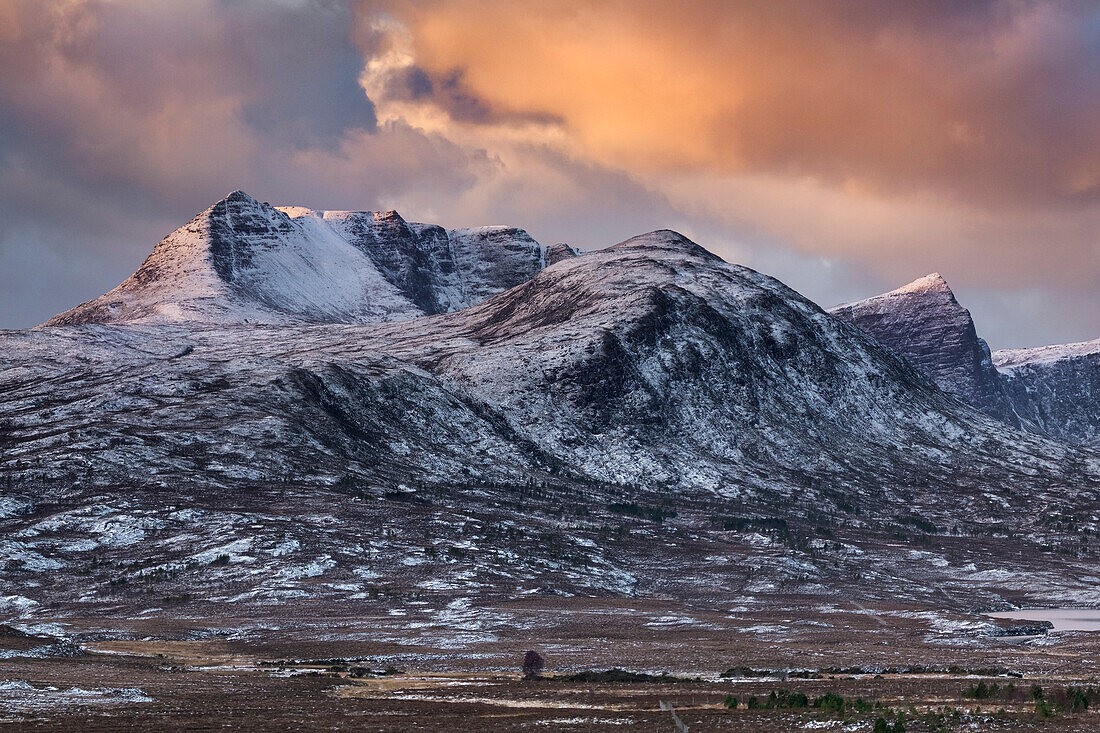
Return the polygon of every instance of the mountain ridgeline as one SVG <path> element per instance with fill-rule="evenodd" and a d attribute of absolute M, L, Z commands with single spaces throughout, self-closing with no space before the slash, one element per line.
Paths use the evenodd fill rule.
<path fill-rule="evenodd" d="M 106 294 L 50 319 L 46 325 L 73 325 L 91 323 L 368 323 L 398 320 L 461 309 L 525 281 L 551 261 L 576 254 L 566 245 L 544 248 L 522 230 L 506 226 L 448 230 L 438 226 L 406 222 L 397 212 L 314 211 L 300 206 L 274 207 L 237 190 L 161 241 L 134 275 Z"/>
<path fill-rule="evenodd" d="M 213 451 L 241 448 L 218 437 L 226 430 L 249 436 L 253 405 L 261 405 L 279 440 L 217 460 L 218 469 L 204 471 L 171 451 L 151 450 L 143 443 L 100 456 L 94 442 L 74 452 L 80 430 L 38 446 L 36 410 L 12 410 L 26 434 L 4 458 L 50 455 L 68 471 L 86 471 L 72 463 L 119 460 L 117 480 L 184 474 L 212 478 L 221 470 L 263 481 L 304 464 L 290 455 L 302 449 L 334 474 L 402 469 L 425 480 L 440 480 L 434 469 L 469 473 L 475 455 L 492 455 L 483 471 L 514 477 L 552 468 L 580 481 L 672 483 L 734 491 L 776 483 L 813 484 L 823 476 L 842 486 L 924 482 L 955 483 L 959 464 L 980 466 L 986 481 L 1044 470 L 1063 458 L 1064 447 L 1010 430 L 1038 424 L 1038 409 L 1021 416 L 967 313 L 938 276 L 829 314 L 776 280 L 722 260 L 674 231 L 658 231 L 579 257 L 571 247 L 543 248 L 520 229 L 501 227 L 455 230 L 407 222 L 394 212 L 335 212 L 271 206 L 236 191 L 163 240 L 136 273 L 113 291 L 49 320 L 47 326 L 86 326 L 82 329 L 8 334 L 25 345 L 7 350 L 7 359 L 37 373 L 30 355 L 47 350 L 51 367 L 69 373 L 80 391 L 71 398 L 95 400 L 95 435 L 146 433 L 161 444 L 188 436 L 195 405 L 225 417 L 199 429 Z M 86 393 L 87 352 L 111 352 L 96 368 L 114 372 L 117 394 Z M 159 384 L 166 396 L 195 393 L 177 408 L 136 409 Z M 148 342 L 170 343 L 177 360 L 148 355 Z M 193 392 L 191 385 L 214 378 L 234 388 Z M 445 451 L 428 435 L 448 431 L 458 453 Z M 35 388 L 33 380 L 4 390 L 8 402 Z M 396 434 L 419 448 L 402 456 L 392 452 Z M 968 409 L 943 393 L 954 393 L 998 420 Z M 275 329 L 241 332 L 242 324 L 265 324 Z M 315 419 L 302 423 L 298 417 L 316 408 Z"/>
<path fill-rule="evenodd" d="M 89 551 L 133 563 L 114 527 L 142 537 L 140 563 L 180 572 L 178 592 L 263 602 L 279 599 L 362 593 L 364 579 L 405 592 L 413 582 L 435 593 L 546 587 L 561 593 L 671 593 L 678 597 L 735 596 L 764 577 L 815 593 L 842 586 L 866 593 L 942 593 L 945 581 L 926 563 L 895 564 L 894 537 L 913 529 L 968 538 L 1022 537 L 1030 549 L 1080 543 L 1077 524 L 1053 523 L 1033 508 L 1088 514 L 1100 495 L 1100 455 L 1050 429 L 1057 418 L 1067 434 L 1079 429 L 1059 402 L 1066 387 L 1037 387 L 1052 378 L 1083 381 L 1075 395 L 1097 394 L 1088 358 L 1054 356 L 1054 372 L 1024 353 L 995 369 L 969 318 L 940 280 L 831 314 L 772 277 L 723 260 L 675 231 L 658 230 L 582 255 L 565 244 L 545 249 L 520 230 L 503 227 L 456 230 L 406 222 L 394 212 L 324 212 L 263 204 L 237 191 L 164 239 L 137 272 L 114 290 L 30 330 L 0 332 L 0 414 L 1 530 L 14 539 L 0 549 L 20 561 L 8 575 L 22 591 L 32 568 L 54 570 L 35 596 L 114 604 L 114 592 L 78 594 Z M 222 553 L 236 553 L 225 573 L 185 574 Z M 854 581 L 882 574 L 882 585 Z"/>

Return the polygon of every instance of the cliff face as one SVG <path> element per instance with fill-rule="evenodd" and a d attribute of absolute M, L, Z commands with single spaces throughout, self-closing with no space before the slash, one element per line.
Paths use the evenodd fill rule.
<path fill-rule="evenodd" d="M 912 364 L 929 376 L 944 390 L 957 396 L 986 413 L 1016 427 L 1035 429 L 1035 417 L 1027 411 L 1021 413 L 1008 393 L 985 342 L 979 337 L 969 311 L 959 304 L 947 283 L 939 274 L 931 274 L 893 291 L 860 301 L 831 308 L 830 313 L 855 325 L 904 357 Z"/>
<path fill-rule="evenodd" d="M 1073 443 L 1100 444 L 1100 339 L 1090 342 L 994 352 L 993 359 L 1001 373 L 1008 392 L 1018 408 L 1034 415 L 1038 424 L 1046 434 Z"/>

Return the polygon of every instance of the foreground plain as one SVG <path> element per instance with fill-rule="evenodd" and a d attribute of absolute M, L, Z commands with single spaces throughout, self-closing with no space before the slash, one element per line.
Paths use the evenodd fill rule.
<path fill-rule="evenodd" d="M 290 618 L 165 620 L 135 617 L 42 620 L 38 625 L 4 629 L 0 641 L 0 728 L 7 730 L 481 730 L 672 730 L 671 715 L 658 705 L 668 701 L 692 731 L 872 730 L 878 718 L 909 731 L 1014 730 L 1092 731 L 1100 724 L 1100 638 L 1096 634 L 1022 629 L 970 612 L 816 601 L 803 596 L 777 597 L 750 606 L 722 608 L 655 600 L 537 598 L 456 613 L 449 630 L 398 640 L 379 632 L 386 618 L 349 615 L 334 607 Z M 548 662 L 542 680 L 522 680 L 519 668 L 526 649 L 537 649 Z M 510 619 L 498 625 L 473 623 L 474 617 Z M 1073 694 L 1089 695 L 1087 706 L 1073 705 Z M 736 710 L 726 706 L 730 695 L 739 701 Z M 628 673 L 600 674 L 615 668 Z"/>

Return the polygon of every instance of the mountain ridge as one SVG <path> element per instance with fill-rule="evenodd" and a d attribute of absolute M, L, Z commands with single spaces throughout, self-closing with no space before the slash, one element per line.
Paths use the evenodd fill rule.
<path fill-rule="evenodd" d="M 1029 459 L 1018 450 L 1035 441 L 961 408 L 916 368 L 774 279 L 750 269 L 728 263 L 674 231 L 659 230 L 543 268 L 525 282 L 462 310 L 392 323 L 337 325 L 282 324 L 258 331 L 189 330 L 185 323 L 170 331 L 179 344 L 164 368 L 191 367 L 212 344 L 222 361 L 240 347 L 242 364 L 267 359 L 277 375 L 294 365 L 291 381 L 307 402 L 329 392 L 328 380 L 362 357 L 386 371 L 411 367 L 440 382 L 430 390 L 458 388 L 457 405 L 473 395 L 485 415 L 496 414 L 493 440 L 520 438 L 521 452 L 536 444 L 562 465 L 588 466 L 580 474 L 603 481 L 638 481 L 647 475 L 672 479 L 669 466 L 678 466 L 684 476 L 710 474 L 701 484 L 716 486 L 738 461 L 790 476 L 822 470 L 854 472 L 845 482 L 908 471 L 939 454 L 975 450 L 967 459 L 981 465 L 982 441 L 993 441 L 1023 464 L 1050 465 L 1044 454 L 1061 455 L 1064 449 L 1050 443 Z M 84 326 L 68 338 L 99 343 L 125 333 Z M 697 444 L 698 456 L 652 449 L 669 443 Z M 883 460 L 883 446 L 906 444 L 911 458 Z M 303 342 L 283 355 L 269 347 L 286 339 Z M 677 431 L 655 442 L 649 430 L 678 425 Z M 950 472 L 937 457 L 932 473 L 947 482 Z M 341 435 L 348 425 L 346 415 L 328 428 Z M 299 371 L 314 361 L 326 377 Z M 347 409 L 324 398 L 336 415 Z"/>
<path fill-rule="evenodd" d="M 462 310 L 524 283 L 547 266 L 575 258 L 580 251 L 563 243 L 542 247 L 520 228 L 499 226 L 447 230 L 439 226 L 406 221 L 397 211 L 316 210 L 297 205 L 271 207 L 238 190 L 218 201 L 159 242 L 135 273 L 111 291 L 47 320 L 43 327 L 89 323 L 169 323 L 214 325 L 405 322 L 413 318 Z M 831 308 L 829 313 L 854 324 L 907 359 L 948 392 L 1009 425 L 1062 440 L 1087 443 L 1100 438 L 1100 418 L 1093 417 L 1099 388 L 1090 361 L 1089 344 L 1000 353 L 997 363 L 943 276 L 935 272 L 885 294 Z M 717 256 L 671 230 L 657 230 L 611 246 L 625 250 L 643 241 L 646 247 L 679 247 L 708 259 Z M 1067 366 L 1066 358 L 1084 356 Z"/>
<path fill-rule="evenodd" d="M 527 279 L 547 264 L 547 250 L 514 226 L 447 230 L 433 225 L 406 222 L 397 212 L 314 211 L 302 206 L 273 207 L 236 190 L 163 239 L 131 277 L 107 293 L 47 320 L 47 326 L 93 323 L 191 322 L 200 323 L 365 323 L 398 320 L 462 308 Z"/>
<path fill-rule="evenodd" d="M 994 351 L 993 358 L 1009 393 L 1016 403 L 1036 416 L 1036 421 L 1046 434 L 1070 442 L 1100 446 L 1100 339 L 1092 341 L 1025 349 Z"/>
<path fill-rule="evenodd" d="M 1018 428 L 1068 442 L 1084 444 L 1100 441 L 1100 341 L 991 352 L 979 336 L 969 312 L 959 304 L 945 279 L 936 272 L 887 293 L 829 309 L 834 315 L 849 320 L 929 374 L 941 387 L 988 414 Z"/>
<path fill-rule="evenodd" d="M 852 323 L 914 363 L 944 389 L 985 412 L 1014 427 L 1035 431 L 1036 425 L 1033 415 L 1022 414 L 1008 395 L 993 361 L 989 346 L 979 336 L 970 312 L 959 303 L 946 280 L 936 272 L 883 294 L 830 308 L 829 313 Z"/>
<path fill-rule="evenodd" d="M 907 358 L 766 274 L 728 262 L 672 230 L 658 230 L 542 267 L 521 282 L 462 309 L 374 323 L 222 320 L 88 323 L 0 333 L 0 598 L 19 594 L 28 607 L 110 613 L 148 605 L 150 586 L 188 613 L 267 612 L 282 605 L 355 601 L 385 593 L 386 604 L 474 597 L 518 598 L 526 594 L 652 596 L 721 602 L 779 593 L 895 601 L 901 598 L 971 607 L 1022 593 L 1088 594 L 1095 553 L 1089 543 L 1100 513 L 1100 453 L 1010 427 L 947 393 Z M 225 247 L 217 297 L 241 298 L 228 284 L 250 284 L 268 249 L 310 243 L 309 227 L 325 226 L 325 214 L 302 209 L 293 216 L 240 201 L 214 218 L 239 228 Z M 402 247 L 441 239 L 407 237 L 416 228 L 386 212 L 378 217 L 400 236 L 374 235 L 365 213 L 347 225 L 371 230 L 340 241 L 378 250 L 378 276 L 411 305 L 418 275 Z M 438 303 L 479 289 L 453 290 L 442 266 L 425 279 Z M 942 542 L 955 548 L 932 564 L 925 549 Z M 491 261 L 472 273 L 519 273 Z M 534 250 L 520 240 L 516 262 L 533 262 Z"/>

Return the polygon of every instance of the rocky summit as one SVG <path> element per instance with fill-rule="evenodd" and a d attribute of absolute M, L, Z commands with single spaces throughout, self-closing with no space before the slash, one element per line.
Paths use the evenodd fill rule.
<path fill-rule="evenodd" d="M 1018 428 L 1032 424 L 1017 413 L 1000 379 L 987 344 L 978 335 L 970 312 L 959 304 L 947 282 L 936 272 L 890 292 L 860 301 L 833 307 L 830 313 L 857 326 L 885 345 L 896 351 L 929 376 L 942 388 L 987 413 Z"/>
<path fill-rule="evenodd" d="M 235 191 L 162 240 L 134 275 L 108 293 L 49 319 L 48 326 L 96 323 L 198 323 L 215 324 L 368 323 L 397 320 L 461 309 L 523 282 L 548 263 L 548 252 L 521 229 L 498 227 L 446 230 L 438 226 L 407 222 L 396 212 L 315 211 L 301 206 L 272 207 L 240 191 Z M 560 244 L 549 256 L 554 261 L 574 251 Z"/>

